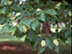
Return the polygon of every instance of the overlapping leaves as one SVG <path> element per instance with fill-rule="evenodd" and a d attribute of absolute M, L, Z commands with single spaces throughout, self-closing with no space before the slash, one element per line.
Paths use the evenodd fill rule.
<path fill-rule="evenodd" d="M 0 24 L 4 24 L 4 26 L 0 33 L 1 34 L 2 34 L 7 31 L 9 33 L 13 33 L 13 35 L 17 37 L 21 37 L 25 35 L 26 35 L 26 38 L 24 44 L 27 45 L 30 43 L 31 43 L 31 46 L 34 50 L 36 47 L 36 46 L 40 44 L 42 40 L 45 40 L 46 44 L 46 46 L 45 47 L 41 47 L 40 45 L 39 52 L 37 53 L 42 53 L 45 49 L 46 47 L 50 47 L 48 48 L 53 49 L 54 45 L 53 43 L 53 39 L 52 38 L 56 38 L 57 39 L 58 38 L 62 40 L 63 42 L 67 40 L 70 44 L 71 39 L 70 35 L 71 33 L 70 29 L 70 25 L 67 25 L 65 30 L 64 28 L 62 31 L 61 31 L 50 36 L 51 37 L 51 39 L 49 39 L 49 36 L 37 36 L 39 35 L 41 31 L 40 30 L 41 25 L 39 24 L 43 24 L 41 23 L 48 21 L 46 22 L 52 21 L 52 23 L 57 23 L 57 19 L 58 20 L 62 18 L 65 17 L 65 20 L 67 16 L 68 18 L 68 10 L 66 9 L 65 8 L 63 12 L 63 16 L 61 15 L 62 13 L 60 15 L 60 11 L 58 9 L 57 11 L 53 8 L 52 7 L 54 6 L 50 3 L 47 2 L 46 6 L 41 0 L 35 0 L 31 1 L 33 0 L 28 0 L 24 3 L 23 4 L 19 4 L 19 0 L 15 1 L 16 0 L 0 0 Z M 17 17 L 15 16 L 11 16 L 12 14 L 10 13 L 14 12 L 17 13 L 18 12 L 22 14 L 18 16 Z M 17 25 L 15 26 L 12 25 L 12 22 L 16 20 L 18 20 L 20 21 L 17 21 Z M 39 12 L 36 12 L 36 8 L 37 10 L 38 8 L 43 9 Z M 55 50 L 56 50 L 57 53 L 59 49 L 59 46 L 56 46 Z M 16 18 L 13 20 L 11 20 L 11 18 Z M 52 5 L 50 6 L 49 7 L 50 4 Z M 43 8 L 44 7 L 46 8 Z"/>

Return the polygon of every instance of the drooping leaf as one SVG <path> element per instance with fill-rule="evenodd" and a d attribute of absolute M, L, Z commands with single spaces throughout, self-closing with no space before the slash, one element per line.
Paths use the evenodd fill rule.
<path fill-rule="evenodd" d="M 36 29 L 36 32 L 37 34 L 41 32 L 40 31 L 41 26 L 39 24 Z"/>
<path fill-rule="evenodd" d="M 22 10 L 20 11 L 23 16 L 25 14 L 25 10 Z"/>
<path fill-rule="evenodd" d="M 48 9 L 46 13 L 52 15 L 57 15 L 56 11 L 54 9 L 50 9 L 49 11 Z"/>
<path fill-rule="evenodd" d="M 46 17 L 45 13 L 41 13 L 40 15 L 41 16 L 36 19 L 40 20 L 45 21 Z"/>
<path fill-rule="evenodd" d="M 47 47 L 40 47 L 38 53 L 38 54 L 42 53 L 45 49 Z"/>
<path fill-rule="evenodd" d="M 1 13 L 5 14 L 6 12 L 6 7 L 3 7 L 0 11 Z"/>
<path fill-rule="evenodd" d="M 18 27 L 21 32 L 24 31 L 22 29 L 22 25 L 19 25 Z"/>
<path fill-rule="evenodd" d="M 4 22 L 6 19 L 3 17 L 1 17 L 0 20 L 0 24 Z"/>
<path fill-rule="evenodd" d="M 51 1 L 48 1 L 46 4 L 48 7 L 51 3 Z"/>
<path fill-rule="evenodd" d="M 39 36 L 34 36 L 33 40 L 32 41 L 34 42 L 39 38 L 41 37 Z"/>
<path fill-rule="evenodd" d="M 65 38 L 70 37 L 71 32 L 70 31 L 66 31 L 65 34 Z"/>
<path fill-rule="evenodd" d="M 31 30 L 28 32 L 28 36 L 30 40 L 31 41 L 35 35 L 34 31 L 32 30 Z"/>
<path fill-rule="evenodd" d="M 39 0 L 33 0 L 38 3 L 39 3 Z"/>
<path fill-rule="evenodd" d="M 16 5 L 19 5 L 15 2 L 13 2 L 11 6 L 11 10 L 12 9 L 16 11 L 19 11 L 20 10 L 18 6 Z"/>
<path fill-rule="evenodd" d="M 37 20 L 36 20 L 31 24 L 31 28 L 35 31 L 38 25 L 39 25 L 39 21 Z"/>
<path fill-rule="evenodd" d="M 66 25 L 66 30 L 71 30 L 71 29 L 70 25 Z"/>
<path fill-rule="evenodd" d="M 16 17 L 16 19 L 20 19 L 24 16 L 23 15 L 19 15 L 21 16 Z"/>
<path fill-rule="evenodd" d="M 31 42 L 31 49 L 34 50 L 35 49 L 34 46 L 34 42 Z"/>
<path fill-rule="evenodd" d="M 45 38 L 46 44 L 48 46 L 49 46 L 50 40 L 51 39 Z"/>
<path fill-rule="evenodd" d="M 70 45 L 71 42 L 71 37 L 68 37 L 67 40 Z"/>
<path fill-rule="evenodd" d="M 28 12 L 27 16 L 28 15 L 30 18 L 32 13 L 30 12 L 29 12 Z"/>
<path fill-rule="evenodd" d="M 30 40 L 26 38 L 24 42 L 24 46 L 28 45 L 30 42 Z"/>
<path fill-rule="evenodd" d="M 63 13 L 64 17 L 66 18 L 68 14 L 68 10 L 64 10 Z"/>
<path fill-rule="evenodd" d="M 9 32 L 15 32 L 16 31 L 16 27 L 11 27 L 9 30 Z"/>
<path fill-rule="evenodd" d="M 4 27 L 3 27 L 0 33 L 1 34 L 5 32 L 5 31 L 10 27 L 6 26 Z"/>
<path fill-rule="evenodd" d="M 55 50 L 58 54 L 59 50 L 59 46 L 56 46 Z"/>
<path fill-rule="evenodd" d="M 44 7 L 45 4 L 43 3 L 40 3 L 33 5 L 38 8 L 40 8 Z"/>
<path fill-rule="evenodd" d="M 14 35 L 15 36 L 20 39 L 22 37 L 26 34 L 25 33 L 20 31 L 21 30 L 17 27 L 16 26 L 16 31 L 13 32 L 15 32 Z"/>
<path fill-rule="evenodd" d="M 2 0 L 1 3 L 2 4 L 7 5 L 8 4 L 8 0 Z"/>
<path fill-rule="evenodd" d="M 31 22 L 32 24 L 33 19 L 28 19 L 30 20 L 26 20 L 22 23 L 24 24 L 30 28 Z"/>
<path fill-rule="evenodd" d="M 23 5 L 21 5 L 23 4 L 19 5 L 19 9 L 22 10 L 23 9 Z"/>
<path fill-rule="evenodd" d="M 34 48 L 38 45 L 43 38 L 41 37 L 39 38 L 35 41 Z"/>
<path fill-rule="evenodd" d="M 52 40 L 51 39 L 48 47 L 51 49 L 53 49 L 53 47 L 54 45 Z"/>

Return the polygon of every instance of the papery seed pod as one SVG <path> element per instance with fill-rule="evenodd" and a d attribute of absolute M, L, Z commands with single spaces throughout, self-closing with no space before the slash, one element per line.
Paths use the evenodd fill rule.
<path fill-rule="evenodd" d="M 46 44 L 45 40 L 43 40 L 42 39 L 41 44 L 42 47 L 46 46 Z"/>
<path fill-rule="evenodd" d="M 57 47 L 59 44 L 56 38 L 55 40 L 54 38 L 53 42 Z"/>
<path fill-rule="evenodd" d="M 39 8 L 35 11 L 38 12 L 42 10 Z"/>

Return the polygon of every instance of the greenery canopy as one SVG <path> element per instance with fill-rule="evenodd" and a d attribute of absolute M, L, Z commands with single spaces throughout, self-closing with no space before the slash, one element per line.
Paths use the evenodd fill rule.
<path fill-rule="evenodd" d="M 54 2 L 50 0 L 46 1 L 47 0 L 0 0 L 0 25 L 4 25 L 2 30 L 1 30 L 0 34 L 5 33 L 7 34 L 10 33 L 15 36 L 19 38 L 24 37 L 22 36 L 26 36 L 24 43 L 25 46 L 29 44 L 29 43 L 31 44 L 31 48 L 34 49 L 36 48 L 39 43 L 39 50 L 38 54 L 43 52 L 47 46 L 48 47 L 51 49 L 55 48 L 55 51 L 58 52 L 59 48 L 59 41 L 63 43 L 65 43 L 67 40 L 70 44 L 71 40 L 70 42 L 71 38 L 71 24 L 70 26 L 71 22 L 71 17 L 70 19 L 71 15 L 71 4 L 67 3 L 66 1 L 58 2 Z M 51 24 L 50 23 L 54 25 L 59 23 L 63 22 L 65 23 L 65 26 L 66 27 L 62 28 L 59 32 L 57 27 L 55 34 L 54 32 L 51 32 L 48 30 L 49 33 L 44 33 L 44 31 L 45 27 L 44 29 L 41 27 L 46 26 L 42 24 L 45 23 L 49 24 L 47 23 Z M 48 28 L 50 29 L 49 25 Z M 41 44 L 44 43 L 46 44 Z M 67 23 L 68 22 L 70 23 Z"/>

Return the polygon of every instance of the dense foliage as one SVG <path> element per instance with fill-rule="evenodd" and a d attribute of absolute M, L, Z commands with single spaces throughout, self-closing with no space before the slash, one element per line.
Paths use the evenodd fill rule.
<path fill-rule="evenodd" d="M 6 34 L 10 33 L 15 36 L 19 38 L 24 37 L 22 36 L 26 36 L 24 43 L 25 46 L 30 43 L 31 44 L 31 48 L 34 49 L 36 48 L 39 43 L 39 52 L 37 53 L 41 53 L 46 49 L 44 48 L 49 47 L 51 49 L 55 49 L 56 52 L 58 52 L 59 48 L 59 42 L 64 43 L 67 41 L 70 43 L 71 41 L 71 28 L 70 30 L 71 26 L 70 28 L 71 21 L 71 17 L 70 19 L 71 15 L 71 4 L 67 3 L 66 1 L 60 2 L 54 2 L 50 0 L 46 1 L 47 0 L 0 0 L 0 24 L 3 25 L 4 25 L 3 28 L 0 33 L 1 34 L 5 32 Z M 55 33 L 52 32 L 47 34 L 48 33 L 44 33 L 44 31 L 45 27 L 44 29 L 41 27 L 46 26 L 42 24 L 45 23 L 45 22 L 50 24 L 50 23 L 54 25 L 59 23 L 63 22 L 65 23 L 65 27 L 60 30 L 62 31 L 58 31 L 58 28 L 57 28 Z M 49 33 L 49 30 L 48 31 Z"/>

